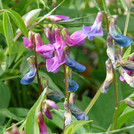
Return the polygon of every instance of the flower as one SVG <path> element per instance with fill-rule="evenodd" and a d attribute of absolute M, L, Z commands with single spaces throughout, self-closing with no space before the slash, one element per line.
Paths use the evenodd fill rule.
<path fill-rule="evenodd" d="M 113 75 L 112 65 L 111 64 L 109 59 L 108 59 L 105 64 L 106 64 L 106 70 L 107 72 L 106 77 L 101 90 L 102 93 L 106 93 L 111 85 L 113 81 L 114 76 Z"/>
<path fill-rule="evenodd" d="M 38 111 L 38 124 L 40 129 L 40 133 L 43 134 L 47 134 L 46 124 L 45 123 L 42 112 L 40 111 Z"/>
<path fill-rule="evenodd" d="M 111 36 L 117 44 L 123 47 L 128 47 L 132 42 L 132 40 L 128 37 L 123 35 L 116 31 L 115 25 L 113 21 L 110 22 L 109 32 Z"/>
<path fill-rule="evenodd" d="M 82 120 L 87 121 L 88 120 L 88 116 L 82 111 L 74 104 L 73 103 L 70 107 L 70 109 L 72 113 L 77 120 Z"/>
<path fill-rule="evenodd" d="M 32 58 L 33 57 L 29 57 L 28 59 L 27 57 L 27 60 L 31 69 L 30 70 L 21 80 L 21 84 L 27 85 L 33 82 L 34 79 L 36 75 L 37 70 L 35 66 L 35 64 Z"/>
<path fill-rule="evenodd" d="M 78 91 L 76 90 L 80 87 L 79 86 L 76 81 L 72 80 L 69 80 L 68 85 L 68 87 L 69 91 L 73 92 Z"/>
<path fill-rule="evenodd" d="M 57 110 L 58 110 L 58 108 L 55 102 L 51 100 L 45 100 L 44 103 L 43 109 L 44 113 L 48 119 L 52 120 L 53 119 L 51 114 L 50 111 L 49 107 L 51 107 Z"/>
<path fill-rule="evenodd" d="M 98 12 L 97 16 L 93 25 L 91 26 L 83 26 L 83 30 L 84 34 L 86 34 L 87 35 L 89 40 L 93 40 L 95 37 L 96 36 L 103 36 L 102 22 L 103 16 L 103 12 Z"/>
<path fill-rule="evenodd" d="M 33 31 L 29 31 L 28 38 L 24 37 L 22 37 L 24 42 L 24 46 L 30 50 L 32 50 L 34 47 L 35 40 L 34 35 L 35 33 Z"/>
<path fill-rule="evenodd" d="M 70 18 L 68 16 L 58 15 L 51 15 L 46 18 L 52 21 L 57 22 L 62 20 L 66 20 Z"/>
<path fill-rule="evenodd" d="M 85 43 L 85 39 L 87 35 L 84 34 L 82 30 L 81 30 L 74 32 L 70 37 L 70 35 L 66 28 L 63 28 L 62 32 L 63 38 L 64 36 L 65 41 L 69 46 L 73 46 L 76 47 L 84 44 Z"/>

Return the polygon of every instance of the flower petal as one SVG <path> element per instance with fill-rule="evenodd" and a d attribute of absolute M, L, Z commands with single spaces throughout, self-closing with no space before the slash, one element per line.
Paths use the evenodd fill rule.
<path fill-rule="evenodd" d="M 68 87 L 69 91 L 73 92 L 77 91 L 77 90 L 79 87 L 79 85 L 77 84 L 78 83 L 73 80 L 69 80 L 69 82 Z"/>
<path fill-rule="evenodd" d="M 52 21 L 57 22 L 62 20 L 66 20 L 70 18 L 68 16 L 58 15 L 51 15 L 46 18 Z"/>
<path fill-rule="evenodd" d="M 46 104 L 57 110 L 58 110 L 58 108 L 55 102 L 51 100 L 48 100 L 47 98 L 46 103 Z"/>
<path fill-rule="evenodd" d="M 72 69 L 79 72 L 84 72 L 86 68 L 86 67 L 80 64 L 72 59 L 71 58 L 70 56 L 66 56 L 66 65 L 70 67 Z"/>

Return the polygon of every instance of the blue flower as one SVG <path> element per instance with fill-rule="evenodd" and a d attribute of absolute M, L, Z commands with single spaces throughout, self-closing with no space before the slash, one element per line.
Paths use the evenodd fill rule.
<path fill-rule="evenodd" d="M 66 65 L 70 67 L 72 69 L 79 72 L 84 72 L 86 68 L 86 67 L 80 64 L 74 60 L 70 58 L 72 57 L 68 56 L 66 58 Z"/>
<path fill-rule="evenodd" d="M 93 40 L 95 37 L 96 36 L 103 36 L 102 21 L 103 16 L 103 12 L 99 12 L 97 15 L 96 19 L 93 25 L 91 26 L 83 26 L 83 30 L 84 34 L 86 34 L 87 35 L 89 40 Z"/>
<path fill-rule="evenodd" d="M 111 36 L 117 44 L 123 47 L 128 47 L 132 42 L 132 40 L 128 37 L 123 35 L 116 31 L 114 22 L 110 22 L 109 32 Z"/>
<path fill-rule="evenodd" d="M 77 82 L 73 81 L 75 80 L 70 80 L 68 83 L 68 87 L 69 91 L 73 92 L 77 91 L 78 87 L 79 89 L 79 84 L 78 86 Z"/>
<path fill-rule="evenodd" d="M 21 80 L 21 84 L 27 85 L 33 82 L 34 79 L 36 75 L 36 70 L 37 72 L 36 68 L 32 68 Z"/>
<path fill-rule="evenodd" d="M 88 116 L 82 111 L 74 104 L 73 103 L 70 107 L 70 109 L 72 113 L 77 120 L 82 120 L 87 121 L 88 120 Z"/>

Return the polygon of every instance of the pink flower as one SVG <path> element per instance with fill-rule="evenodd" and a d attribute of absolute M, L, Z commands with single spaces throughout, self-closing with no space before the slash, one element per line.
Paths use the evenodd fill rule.
<path fill-rule="evenodd" d="M 66 20 L 70 18 L 68 16 L 58 15 L 51 15 L 46 18 L 52 21 L 57 22 L 62 20 Z"/>

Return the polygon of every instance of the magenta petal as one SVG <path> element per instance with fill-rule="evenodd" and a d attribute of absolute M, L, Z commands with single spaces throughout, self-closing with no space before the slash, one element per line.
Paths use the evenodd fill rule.
<path fill-rule="evenodd" d="M 51 52 L 40 53 L 41 57 L 44 59 L 49 59 L 53 57 L 53 51 L 49 51 Z"/>
<path fill-rule="evenodd" d="M 34 49 L 33 48 L 31 45 L 31 42 L 29 42 L 29 39 L 25 37 L 22 37 L 24 42 L 24 46 L 30 50 Z"/>
<path fill-rule="evenodd" d="M 51 15 L 47 17 L 49 20 L 56 22 L 63 20 L 66 20 L 70 18 L 68 16 L 58 15 Z"/>
<path fill-rule="evenodd" d="M 84 34 L 82 30 L 78 31 L 77 31 L 73 33 L 70 37 L 73 41 L 74 39 L 74 45 L 73 46 L 78 46 L 82 45 L 85 41 L 85 39 L 87 36 L 88 35 Z M 67 45 L 71 46 L 70 44 Z"/>
<path fill-rule="evenodd" d="M 55 102 L 51 100 L 46 100 L 47 105 L 48 105 L 57 110 L 58 110 L 58 108 Z"/>
<path fill-rule="evenodd" d="M 60 31 L 58 27 L 56 27 L 55 30 L 55 42 L 60 44 L 61 42 L 62 44 L 63 39 L 62 41 L 62 37 Z"/>
<path fill-rule="evenodd" d="M 48 45 L 43 45 L 39 47 L 36 48 L 36 52 L 41 53 L 49 52 L 50 51 L 54 51 L 54 46 L 51 44 L 46 44 Z"/>
<path fill-rule="evenodd" d="M 47 107 L 47 108 L 44 112 L 46 117 L 51 120 L 53 120 L 52 116 L 50 112 L 49 107 Z"/>
<path fill-rule="evenodd" d="M 122 76 L 120 76 L 120 81 L 125 82 L 126 82 Z"/>
<path fill-rule="evenodd" d="M 38 115 L 38 122 L 40 130 L 40 133 L 43 134 L 47 134 L 47 132 L 46 125 L 42 114 L 39 110 Z"/>
<path fill-rule="evenodd" d="M 43 42 L 42 41 L 39 33 L 36 33 L 35 36 L 36 49 L 36 51 L 38 47 L 43 46 Z"/>

